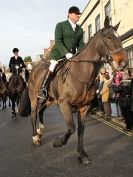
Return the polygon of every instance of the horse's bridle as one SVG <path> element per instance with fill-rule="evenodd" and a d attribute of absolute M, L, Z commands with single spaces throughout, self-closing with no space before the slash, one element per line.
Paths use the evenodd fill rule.
<path fill-rule="evenodd" d="M 105 40 L 104 41 L 105 35 L 104 37 L 102 33 L 104 32 L 101 30 L 100 33 L 103 43 L 107 51 L 106 58 L 105 56 L 105 61 L 103 62 L 108 63 L 110 64 L 113 60 L 113 56 L 111 55 L 118 53 L 118 52 L 123 51 L 123 50 L 122 46 L 121 48 L 118 48 L 112 51 L 110 51 L 107 44 Z M 118 33 L 115 31 L 117 33 L 118 37 L 119 37 Z M 108 38 L 107 35 L 106 38 Z"/>

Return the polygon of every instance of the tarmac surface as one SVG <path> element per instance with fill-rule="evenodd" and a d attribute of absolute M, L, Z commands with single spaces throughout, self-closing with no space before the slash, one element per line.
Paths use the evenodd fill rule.
<path fill-rule="evenodd" d="M 77 132 L 73 135 L 71 137 L 67 145 L 60 148 L 54 148 L 53 144 L 55 137 L 63 135 L 66 130 L 66 125 L 59 110 L 57 106 L 52 106 L 44 113 L 45 123 L 45 131 L 42 140 L 42 146 L 36 146 L 32 145 L 32 129 L 30 121 L 30 118 L 24 118 L 20 117 L 16 120 L 11 120 L 11 112 L 9 108 L 5 110 L 0 110 L 0 177 L 133 177 L 133 138 L 131 134 L 125 134 L 124 132 L 120 131 L 121 127 L 117 125 L 119 129 L 115 128 L 113 123 L 97 116 L 96 115 L 92 117 L 88 116 L 86 119 L 86 123 L 84 137 L 84 145 L 86 152 L 87 152 L 92 163 L 92 165 L 83 165 L 78 162 L 76 148 L 77 150 Z M 77 125 L 76 112 L 74 115 L 75 124 Z"/>

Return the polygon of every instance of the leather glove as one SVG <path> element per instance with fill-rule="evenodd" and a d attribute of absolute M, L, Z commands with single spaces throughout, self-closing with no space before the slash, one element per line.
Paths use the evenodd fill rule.
<path fill-rule="evenodd" d="M 69 59 L 73 57 L 73 54 L 72 53 L 68 53 L 65 55 L 67 59 Z"/>

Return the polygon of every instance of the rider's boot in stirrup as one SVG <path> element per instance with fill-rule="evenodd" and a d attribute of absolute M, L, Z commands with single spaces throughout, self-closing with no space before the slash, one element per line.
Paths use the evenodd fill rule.
<path fill-rule="evenodd" d="M 51 78 L 53 73 L 49 70 L 46 76 L 41 88 L 38 94 L 38 98 L 43 100 L 47 98 L 48 94 L 47 96 L 47 91 L 49 84 L 51 80 Z"/>

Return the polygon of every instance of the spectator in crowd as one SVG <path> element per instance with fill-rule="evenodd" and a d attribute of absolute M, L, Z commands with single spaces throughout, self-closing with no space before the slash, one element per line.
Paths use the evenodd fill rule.
<path fill-rule="evenodd" d="M 124 118 L 126 124 L 126 128 L 125 126 L 124 131 L 131 131 L 133 124 L 133 117 L 132 117 L 133 115 L 131 109 L 132 111 L 131 105 L 133 105 L 133 100 L 131 96 L 132 95 L 132 91 L 133 87 L 132 85 L 133 81 L 129 75 L 129 73 L 125 72 L 123 72 L 123 76 L 122 80 L 121 80 L 119 85 L 113 89 L 117 92 L 115 93 L 119 93 L 119 102 L 121 110 L 122 115 Z"/>
<path fill-rule="evenodd" d="M 110 92 L 112 92 L 110 96 L 111 106 L 112 112 L 112 116 L 115 117 L 120 117 L 121 115 L 121 110 L 119 104 L 119 97 L 120 93 L 116 92 L 115 93 L 113 88 L 119 86 L 120 82 L 122 79 L 122 73 L 123 72 L 119 71 L 118 72 L 117 71 L 115 75 L 114 75 L 112 80 L 110 84 Z"/>
<path fill-rule="evenodd" d="M 99 71 L 99 75 L 97 79 L 97 87 L 96 85 L 97 88 L 96 93 L 98 105 L 98 109 L 97 107 L 98 110 L 96 110 L 102 113 L 104 112 L 103 104 L 101 98 L 101 94 L 100 93 L 103 87 L 104 79 L 105 74 L 107 73 L 105 68 L 101 68 L 100 73 Z"/>
<path fill-rule="evenodd" d="M 111 114 L 111 105 L 109 99 L 109 91 L 110 77 L 108 73 L 106 72 L 104 76 L 104 80 L 103 87 L 100 93 L 100 94 L 102 97 L 102 101 L 104 109 L 105 117 L 106 118 L 110 118 Z"/>

